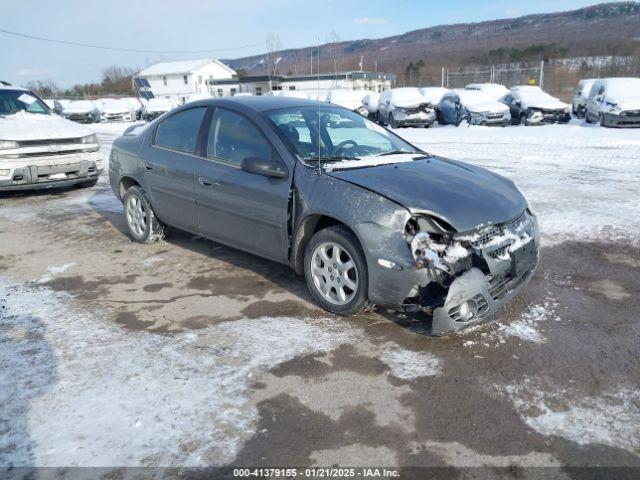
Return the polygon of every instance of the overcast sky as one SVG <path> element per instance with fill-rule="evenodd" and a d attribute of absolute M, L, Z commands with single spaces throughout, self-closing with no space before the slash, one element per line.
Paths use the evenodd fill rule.
<path fill-rule="evenodd" d="M 265 37 L 272 32 L 279 35 L 284 49 L 315 45 L 319 39 L 324 42 L 330 32 L 335 30 L 342 40 L 383 37 L 430 26 L 463 22 L 471 22 L 576 8 L 603 2 L 584 0 L 538 0 L 534 1 L 498 0 L 369 0 L 365 2 L 344 0 L 241 0 L 237 1 L 197 0 L 164 1 L 158 0 L 32 0 L 10 1 L 0 0 L 0 29 L 68 41 L 134 49 L 160 51 L 191 50 L 207 50 L 210 54 L 165 54 L 164 59 L 233 58 L 265 52 Z M 144 67 L 162 59 L 161 54 L 117 52 L 54 44 L 0 33 L 0 79 L 19 85 L 35 79 L 52 79 L 63 87 L 84 82 L 99 81 L 102 69 L 110 65 Z"/>

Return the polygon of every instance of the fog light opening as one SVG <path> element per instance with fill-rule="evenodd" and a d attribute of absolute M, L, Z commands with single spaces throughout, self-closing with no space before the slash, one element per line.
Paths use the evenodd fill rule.
<path fill-rule="evenodd" d="M 474 318 L 478 313 L 478 306 L 475 300 L 471 299 L 466 301 L 460 305 L 459 313 L 461 318 L 465 320 L 470 320 Z"/>

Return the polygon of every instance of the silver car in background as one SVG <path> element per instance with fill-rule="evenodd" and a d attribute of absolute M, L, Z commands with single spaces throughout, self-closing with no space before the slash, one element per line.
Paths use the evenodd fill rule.
<path fill-rule="evenodd" d="M 431 127 L 434 123 L 436 119 L 436 114 L 434 106 L 426 100 L 420 92 L 418 88 L 409 87 L 391 89 L 384 92 L 380 95 L 378 110 L 378 118 L 380 123 L 391 126 L 393 128 L 415 126 Z"/>
<path fill-rule="evenodd" d="M 577 118 L 584 118 L 585 116 L 587 106 L 587 102 L 593 85 L 596 81 L 596 79 L 584 79 L 579 82 L 575 92 L 572 99 L 572 114 Z"/>

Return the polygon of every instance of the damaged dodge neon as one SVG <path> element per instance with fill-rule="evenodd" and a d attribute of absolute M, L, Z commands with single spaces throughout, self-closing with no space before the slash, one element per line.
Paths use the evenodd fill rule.
<path fill-rule="evenodd" d="M 196 101 L 174 110 L 144 126 L 132 127 L 114 142 L 109 165 L 111 187 L 124 204 L 124 217 L 131 238 L 146 244 L 162 238 L 166 224 L 290 266 L 305 278 L 311 294 L 322 308 L 339 315 L 354 315 L 375 304 L 398 311 L 425 313 L 432 321 L 432 334 L 442 335 L 487 321 L 529 281 L 538 262 L 539 242 L 537 219 L 512 181 L 482 168 L 435 156 L 418 149 L 386 129 L 347 109 L 309 100 L 278 97 L 245 97 Z"/>

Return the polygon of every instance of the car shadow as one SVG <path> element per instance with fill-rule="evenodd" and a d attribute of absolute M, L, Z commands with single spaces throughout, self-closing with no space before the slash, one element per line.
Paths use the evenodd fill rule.
<path fill-rule="evenodd" d="M 230 247 L 191 233 L 170 227 L 166 231 L 165 242 L 192 252 L 227 264 L 234 268 L 250 272 L 286 291 L 312 308 L 318 308 L 308 289 L 304 277 L 299 275 L 290 267 L 241 250 Z M 431 318 L 424 313 L 404 313 L 391 311 L 380 307 L 375 308 L 356 316 L 366 324 L 373 324 L 383 320 L 391 322 L 416 334 L 431 336 Z M 89 204 L 95 211 L 125 237 L 129 237 L 122 213 L 113 209 L 105 210 L 103 202 L 90 199 Z M 104 192 L 97 192 L 96 196 L 104 197 Z M 323 312 L 328 316 L 334 316 L 327 312 Z"/>

